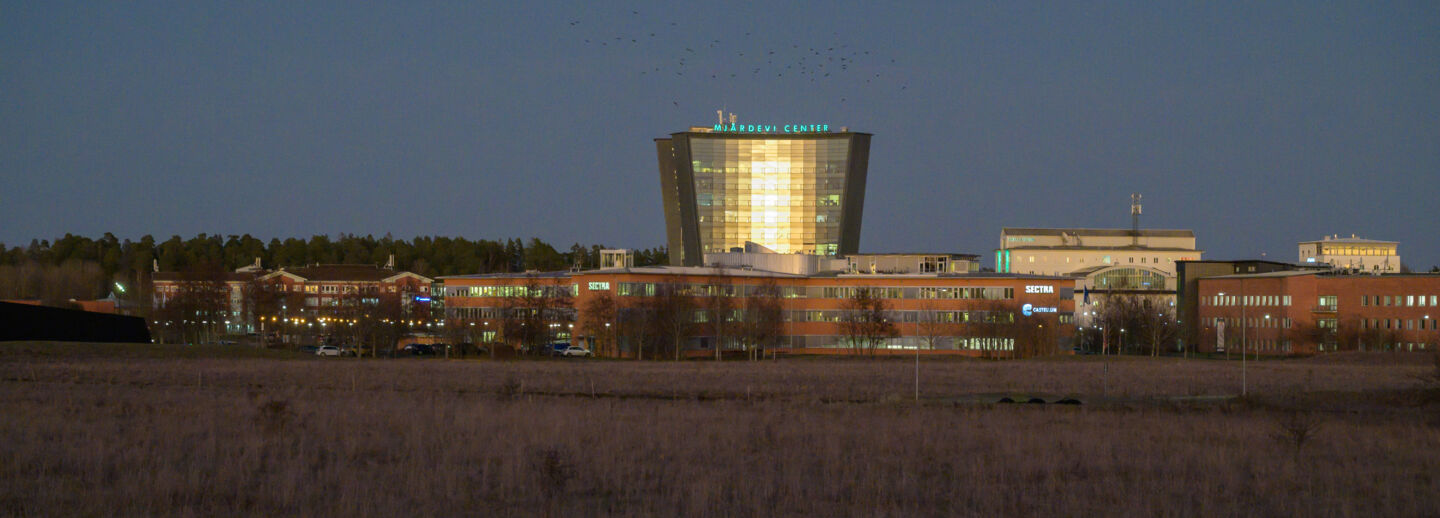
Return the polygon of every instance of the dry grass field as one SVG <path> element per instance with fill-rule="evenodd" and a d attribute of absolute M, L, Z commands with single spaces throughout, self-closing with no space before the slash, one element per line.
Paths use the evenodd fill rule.
<path fill-rule="evenodd" d="M 231 349 L 11 343 L 0 347 L 0 514 L 26 516 L 117 515 L 394 515 L 911 516 L 944 515 L 1053 516 L 1440 516 L 1440 386 L 1429 358 L 1421 355 L 1351 355 L 1249 364 L 1250 397 L 1239 399 L 1239 363 L 1212 360 L 1063 358 L 1004 362 L 926 359 L 921 363 L 922 401 L 915 403 L 912 359 L 795 359 L 761 362 L 478 361 L 321 359 Z M 1001 398 L 1079 399 L 1081 405 L 995 404 Z"/>

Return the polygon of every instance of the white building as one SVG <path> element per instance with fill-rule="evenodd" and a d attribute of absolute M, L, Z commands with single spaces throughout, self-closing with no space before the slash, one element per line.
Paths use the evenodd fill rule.
<path fill-rule="evenodd" d="M 1321 240 L 1298 243 L 1299 261 L 1304 264 L 1328 264 L 1336 268 L 1355 269 L 1374 273 L 1401 272 L 1401 260 L 1398 254 L 1398 242 L 1373 240 L 1358 238 L 1354 234 L 1349 238 L 1342 238 L 1338 235 L 1326 236 Z"/>
<path fill-rule="evenodd" d="M 1173 280 L 1176 274 L 1176 261 L 1200 259 L 1203 252 L 1195 247 L 1195 236 L 1192 230 L 1157 230 L 1046 228 L 1003 228 L 1000 247 L 996 252 L 996 271 L 1002 273 L 1017 273 L 1043 275 L 1069 275 L 1081 270 L 1120 265 L 1141 267 L 1160 271 Z"/>

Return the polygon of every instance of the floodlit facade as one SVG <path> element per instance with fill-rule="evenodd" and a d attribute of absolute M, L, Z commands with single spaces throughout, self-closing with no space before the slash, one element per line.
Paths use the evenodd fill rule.
<path fill-rule="evenodd" d="M 1333 267 L 1375 273 L 1394 273 L 1402 271 L 1397 242 L 1372 240 L 1359 238 L 1353 234 L 1348 238 L 1343 238 L 1338 235 L 1326 236 L 1323 240 L 1303 242 L 1299 244 L 1299 262 L 1307 264 L 1327 264 Z"/>
<path fill-rule="evenodd" d="M 1006 228 L 1002 229 L 1000 246 L 996 251 L 996 272 L 1054 275 L 1069 275 L 1081 270 L 1118 265 L 1135 266 L 1147 270 L 1158 270 L 1172 280 L 1176 273 L 1175 262 L 1200 259 L 1204 251 L 1197 249 L 1193 230 L 1156 230 L 1053 228 Z"/>
<path fill-rule="evenodd" d="M 828 125 L 735 126 L 718 124 L 714 128 L 698 127 L 655 140 L 672 265 L 699 266 L 705 253 L 724 253 L 753 242 L 781 254 L 798 253 L 824 255 L 848 254 L 858 251 L 868 158 L 870 134 L 845 131 L 830 133 Z"/>

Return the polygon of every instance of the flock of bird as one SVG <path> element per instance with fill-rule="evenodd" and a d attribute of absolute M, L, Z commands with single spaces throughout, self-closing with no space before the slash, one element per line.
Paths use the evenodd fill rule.
<path fill-rule="evenodd" d="M 712 80 L 748 80 L 752 78 L 793 79 L 814 83 L 844 80 L 879 86 L 896 86 L 902 91 L 909 88 L 903 81 L 884 81 L 887 72 L 898 66 L 895 58 L 879 58 L 878 53 L 839 42 L 760 46 L 753 42 L 760 40 L 750 32 L 741 32 L 735 35 L 739 42 L 713 38 L 701 40 L 680 30 L 676 22 L 669 22 L 668 29 L 621 30 L 612 23 L 601 29 L 611 33 L 601 36 L 580 20 L 569 20 L 568 25 L 587 46 L 609 49 L 642 49 L 653 52 L 670 53 L 669 57 L 653 60 L 638 74 L 650 76 L 696 77 Z M 840 40 L 840 32 L 832 32 L 832 39 Z M 640 11 L 631 11 L 632 16 L 640 16 Z"/>

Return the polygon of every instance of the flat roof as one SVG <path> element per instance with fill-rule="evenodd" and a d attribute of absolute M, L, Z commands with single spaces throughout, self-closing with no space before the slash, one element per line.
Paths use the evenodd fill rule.
<path fill-rule="evenodd" d="M 1043 246 L 1025 245 L 996 249 L 1000 250 L 1091 250 L 1095 251 L 1108 250 L 1143 251 L 1178 252 L 1204 252 L 1200 249 L 1177 247 L 1152 247 L 1140 245 L 1104 246 Z"/>
<path fill-rule="evenodd" d="M 951 253 L 949 252 L 859 252 L 851 254 L 843 254 L 839 257 L 874 256 L 938 256 L 968 258 L 978 258 L 981 256 L 977 254 Z"/>
<path fill-rule="evenodd" d="M 1002 227 L 1002 234 L 1009 235 L 1033 235 L 1056 236 L 1065 235 L 1103 237 L 1128 237 L 1134 235 L 1135 231 L 1128 229 L 1063 228 L 1037 228 L 1015 227 Z M 1195 233 L 1191 230 L 1169 229 L 1140 229 L 1138 232 L 1140 236 L 1153 237 L 1184 237 L 1193 238 Z"/>
<path fill-rule="evenodd" d="M 1389 241 L 1375 240 L 1360 238 L 1333 238 L 1331 239 L 1325 239 L 1299 242 L 1300 244 L 1321 243 L 1363 244 L 1399 244 L 1395 241 Z"/>
<path fill-rule="evenodd" d="M 1313 270 L 1282 270 L 1270 272 L 1236 274 L 1205 277 L 1198 279 L 1202 281 L 1213 279 L 1236 279 L 1259 278 L 1279 278 L 1300 276 L 1313 275 L 1318 275 L 1323 272 Z"/>
<path fill-rule="evenodd" d="M 706 277 L 723 275 L 733 277 L 765 277 L 798 279 L 809 278 L 840 278 L 853 279 L 876 278 L 937 278 L 958 279 L 963 278 L 986 279 L 1057 280 L 1064 281 L 1075 280 L 1076 276 L 981 272 L 956 272 L 876 274 L 828 271 L 810 275 L 795 274 L 748 268 L 725 267 L 718 271 L 713 267 L 669 266 L 647 266 L 643 267 L 597 269 L 577 272 L 561 271 L 521 273 L 497 273 L 442 276 L 439 280 L 454 279 L 477 279 L 562 278 L 574 276 L 602 274 L 640 274 Z"/>

